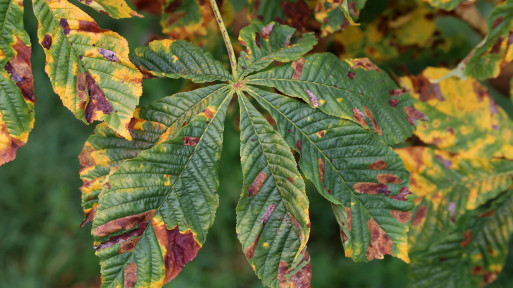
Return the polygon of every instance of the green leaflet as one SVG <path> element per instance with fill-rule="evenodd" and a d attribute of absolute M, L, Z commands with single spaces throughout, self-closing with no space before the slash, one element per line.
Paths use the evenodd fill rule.
<path fill-rule="evenodd" d="M 129 286 L 146 287 L 153 286 L 160 287 L 176 277 L 184 266 L 194 258 L 206 239 L 208 229 L 212 226 L 218 204 L 218 197 L 216 193 L 218 185 L 218 166 L 221 155 L 225 114 L 232 95 L 231 92 L 209 107 L 211 113 L 201 113 L 194 118 L 173 137 L 141 153 L 135 158 L 124 162 L 115 172 L 110 175 L 99 197 L 98 209 L 93 224 L 93 231 L 97 253 L 101 260 L 102 287 Z"/>
<path fill-rule="evenodd" d="M 423 1 L 428 3 L 432 6 L 441 9 L 448 10 L 452 10 L 462 3 L 466 1 L 464 0 L 423 0 Z"/>
<path fill-rule="evenodd" d="M 136 157 L 139 153 L 152 147 L 156 144 L 172 137 L 191 119 L 202 112 L 212 113 L 207 106 L 226 94 L 226 85 L 214 85 L 188 92 L 179 93 L 159 100 L 147 106 L 137 109 L 128 128 L 134 140 L 129 141 L 119 136 L 105 124 L 99 124 L 95 129 L 94 134 L 89 137 L 79 156 L 81 166 L 80 174 L 83 184 L 80 188 L 82 195 L 82 204 L 86 217 L 82 225 L 93 220 L 96 210 L 99 194 L 103 187 L 103 183 L 107 176 L 126 160 Z"/>
<path fill-rule="evenodd" d="M 160 77 L 179 78 L 189 79 L 194 82 L 199 83 L 217 81 L 228 81 L 233 79 L 232 77 L 220 62 L 216 60 L 210 53 L 183 40 L 171 40 L 167 39 L 163 40 L 152 41 L 148 46 L 137 48 L 132 61 L 144 71 L 145 70 L 152 75 Z"/>
<path fill-rule="evenodd" d="M 101 13 L 109 16 L 116 19 L 125 18 L 130 18 L 135 16 L 142 17 L 141 15 L 131 9 L 129 5 L 123 0 L 78 0 L 81 2 L 91 7 Z"/>
<path fill-rule="evenodd" d="M 508 252 L 508 247 L 510 236 L 513 232 L 513 190 L 509 190 L 500 197 L 489 204 L 470 212 L 457 222 L 457 227 L 432 240 L 429 250 L 411 254 L 413 260 L 410 275 L 410 287 L 481 287 L 494 281 L 504 265 Z"/>
<path fill-rule="evenodd" d="M 393 144 L 401 142 L 412 134 L 418 117 L 409 99 L 409 95 L 402 90 L 383 72 L 366 58 L 347 60 L 340 60 L 333 54 L 323 53 L 310 55 L 295 61 L 290 65 L 284 65 L 252 75 L 247 78 L 246 83 L 274 87 L 287 95 L 301 98 L 315 108 L 319 109 L 328 114 L 346 119 L 350 119 L 375 132 L 388 144 Z"/>
<path fill-rule="evenodd" d="M 278 130 L 289 146 L 301 154 L 300 166 L 305 176 L 313 182 L 319 192 L 332 203 L 333 208 L 341 227 L 342 240 L 347 257 L 351 257 L 356 261 L 367 261 L 376 258 L 382 259 L 385 254 L 390 254 L 408 262 L 406 235 L 413 205 L 408 188 L 409 173 L 405 169 L 399 156 L 393 152 L 391 148 L 381 143 L 376 136 L 363 129 L 354 122 L 327 115 L 322 112 L 294 99 L 257 89 L 252 87 L 250 93 L 262 106 L 268 110 L 276 121 Z"/>
<path fill-rule="evenodd" d="M 270 65 L 273 61 L 284 62 L 289 62 L 297 59 L 311 50 L 317 42 L 317 40 L 313 33 L 307 33 L 303 34 L 301 39 L 293 39 L 296 30 L 287 26 L 282 25 L 272 22 L 265 26 L 261 24 L 252 24 L 242 29 L 239 35 L 239 40 L 240 44 L 246 47 L 246 51 L 242 52 L 238 60 L 238 67 L 240 78 L 252 73 L 263 69 Z"/>
<path fill-rule="evenodd" d="M 323 0 L 318 0 L 315 9 L 315 17 L 318 22 L 321 23 L 322 35 L 326 36 L 343 29 L 348 25 L 357 25 L 353 19 L 357 19 L 361 10 L 363 9 L 367 1 L 368 0 L 349 0 L 345 1 Z"/>
<path fill-rule="evenodd" d="M 33 87 L 33 79 L 30 60 L 31 54 L 31 46 L 29 36 L 25 30 L 23 24 L 23 4 L 18 1 L 10 0 L 0 0 L 0 67 L 3 67 L 0 71 L 0 166 L 15 159 L 17 150 L 27 142 L 29 134 L 33 127 L 34 123 L 34 107 L 35 97 Z"/>
<path fill-rule="evenodd" d="M 309 256 L 306 247 L 310 230 L 310 222 L 308 214 L 308 199 L 305 192 L 305 186 L 301 176 L 297 170 L 294 158 L 282 137 L 273 129 L 267 121 L 240 92 L 239 99 L 241 118 L 240 126 L 241 130 L 241 162 L 244 179 L 241 198 L 237 207 L 237 234 L 246 256 L 258 277 L 262 279 L 264 285 L 271 287 L 310 287 L 311 269 Z"/>
<path fill-rule="evenodd" d="M 457 76 L 462 78 L 471 77 L 481 80 L 482 79 L 493 78 L 498 76 L 505 65 L 513 60 L 513 12 L 513 0 L 507 0 L 506 2 L 496 7 L 492 12 L 487 21 L 489 33 L 487 37 L 473 50 L 470 53 L 465 60 L 460 63 L 448 76 Z"/>
<path fill-rule="evenodd" d="M 103 30 L 85 13 L 65 0 L 33 0 L 34 12 L 39 22 L 38 37 L 45 51 L 47 64 L 45 69 L 52 83 L 54 90 L 61 98 L 64 105 L 74 113 L 77 118 L 87 123 L 91 123 L 96 120 L 103 120 L 113 129 L 125 138 L 132 140 L 127 127 L 137 104 L 142 93 L 142 75 L 130 61 L 128 55 L 128 42 L 118 34 L 108 30 Z"/>

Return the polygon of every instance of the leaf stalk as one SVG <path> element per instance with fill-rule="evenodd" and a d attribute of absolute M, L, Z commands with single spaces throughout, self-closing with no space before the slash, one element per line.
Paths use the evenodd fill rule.
<path fill-rule="evenodd" d="M 235 81 L 239 80 L 238 79 L 237 63 L 235 55 L 232 44 L 223 20 L 219 9 L 217 5 L 216 0 L 210 0 L 211 7 L 222 35 L 229 55 L 230 63 L 232 70 L 232 74 L 234 78 Z"/>

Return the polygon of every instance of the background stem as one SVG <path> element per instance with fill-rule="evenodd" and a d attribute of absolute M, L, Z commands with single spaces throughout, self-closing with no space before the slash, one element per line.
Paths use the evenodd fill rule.
<path fill-rule="evenodd" d="M 210 3 L 215 17 L 218 25 L 222 34 L 229 56 L 231 66 L 232 70 L 232 74 L 236 82 L 238 79 L 237 63 L 236 59 L 232 44 L 224 23 L 219 9 L 217 5 L 216 0 L 210 0 Z"/>

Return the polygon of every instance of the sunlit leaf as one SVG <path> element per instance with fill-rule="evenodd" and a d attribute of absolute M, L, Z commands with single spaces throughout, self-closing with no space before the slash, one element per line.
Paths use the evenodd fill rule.
<path fill-rule="evenodd" d="M 242 29 L 239 35 L 239 43 L 245 47 L 247 51 L 243 51 L 238 59 L 239 65 L 238 69 L 241 76 L 243 77 L 257 71 L 265 68 L 275 61 L 282 62 L 289 62 L 298 59 L 312 49 L 317 42 L 316 37 L 311 33 L 303 34 L 301 39 L 295 39 L 295 29 L 272 22 L 267 25 L 256 24 L 250 25 Z"/>
<path fill-rule="evenodd" d="M 312 106 L 321 110 L 331 115 L 355 121 L 364 127 L 376 133 L 387 143 L 392 144 L 400 142 L 410 136 L 414 130 L 417 118 L 411 105 L 408 93 L 398 88 L 395 82 L 384 72 L 367 59 L 340 60 L 332 54 L 320 53 L 301 58 L 290 64 L 279 66 L 275 68 L 249 76 L 246 81 L 251 84 L 274 87 L 287 95 L 301 98 Z"/>
<path fill-rule="evenodd" d="M 422 122 L 415 133 L 423 142 L 434 145 L 449 152 L 456 153 L 467 158 L 476 156 L 488 158 L 495 157 L 506 157 L 513 160 L 513 123 L 502 109 L 496 105 L 486 88 L 477 81 L 473 79 L 462 80 L 454 78 L 447 79 L 438 83 L 434 81 L 448 74 L 449 70 L 442 68 L 428 68 L 421 75 L 401 78 L 401 85 L 411 91 L 412 96 L 416 99 L 415 108 L 427 116 L 431 121 Z"/>
<path fill-rule="evenodd" d="M 135 16 L 142 17 L 141 15 L 131 9 L 129 5 L 123 0 L 78 0 L 81 2 L 91 7 L 101 13 L 109 16 L 116 19 L 125 18 L 130 18 Z"/>
<path fill-rule="evenodd" d="M 29 134 L 33 127 L 34 123 L 34 106 L 35 98 L 33 86 L 33 79 L 30 59 L 31 55 L 31 48 L 30 39 L 23 25 L 23 3 L 15 0 L 9 1 L 5 0 L 0 2 L 0 29 L 2 33 L 0 37 L 0 75 L 0 165 L 13 160 L 16 156 L 17 150 L 27 142 Z"/>
<path fill-rule="evenodd" d="M 47 64 L 45 68 L 55 91 L 61 98 L 65 106 L 73 112 L 77 118 L 87 123 L 91 123 L 96 120 L 104 121 L 119 134 L 130 140 L 128 126 L 132 115 L 142 93 L 141 81 L 143 76 L 130 61 L 128 55 L 129 50 L 127 41 L 116 33 L 108 30 L 103 30 L 96 24 L 92 18 L 75 6 L 65 0 L 33 0 L 34 11 L 39 23 L 38 35 L 41 45 L 45 51 Z"/>
<path fill-rule="evenodd" d="M 209 113 L 208 105 L 215 101 L 226 93 L 226 85 L 214 85 L 205 88 L 201 88 L 190 92 L 179 93 L 159 100 L 150 105 L 137 109 L 129 125 L 129 130 L 133 138 L 132 142 L 126 140 L 103 123 L 98 125 L 85 144 L 79 157 L 80 161 L 80 174 L 83 184 L 80 188 L 82 195 L 82 206 L 86 216 L 81 226 L 93 220 L 96 212 L 98 196 L 103 187 L 104 181 L 109 174 L 114 171 L 126 160 L 136 157 L 139 153 L 152 147 L 156 144 L 172 137 L 195 116 L 202 112 Z"/>
<path fill-rule="evenodd" d="M 266 286 L 273 287 L 310 287 L 311 273 L 310 258 L 306 249 L 306 244 L 309 238 L 310 224 L 308 213 L 308 199 L 305 192 L 305 185 L 302 178 L 297 169 L 295 160 L 283 138 L 275 131 L 267 121 L 252 105 L 243 95 L 238 98 L 241 112 L 241 162 L 243 174 L 243 186 L 240 200 L 237 209 L 237 233 L 246 257 L 259 277 Z"/>
<path fill-rule="evenodd" d="M 93 224 L 93 232 L 97 253 L 100 258 L 102 277 L 102 287 L 122 286 L 127 287 L 160 287 L 176 277 L 187 263 L 196 257 L 198 251 L 205 241 L 208 230 L 213 224 L 218 203 L 217 189 L 219 182 L 218 167 L 222 149 L 224 122 L 226 111 L 231 98 L 231 93 L 225 93 L 221 99 L 209 107 L 211 113 L 201 113 L 194 118 L 173 137 L 141 153 L 136 157 L 123 163 L 116 171 L 110 175 L 100 195 L 98 208 Z"/>
<path fill-rule="evenodd" d="M 408 262 L 407 247 L 407 233 L 413 204 L 408 187 L 409 174 L 405 169 L 399 156 L 393 152 L 391 148 L 381 143 L 375 135 L 363 129 L 356 123 L 328 115 L 294 99 L 257 89 L 252 87 L 250 93 L 261 105 L 269 111 L 278 125 L 277 129 L 289 146 L 301 154 L 300 166 L 305 176 L 313 182 L 319 192 L 331 202 L 341 228 L 341 236 L 346 256 L 358 261 L 365 261 L 383 258 L 386 253 Z"/>
<path fill-rule="evenodd" d="M 179 78 L 189 79 L 196 83 L 231 80 L 232 77 L 220 62 L 215 59 L 210 53 L 183 40 L 167 40 L 159 40 L 150 42 L 148 46 L 140 47 L 136 49 L 133 59 L 134 63 L 142 70 L 152 75 L 160 77 Z"/>
<path fill-rule="evenodd" d="M 505 192 L 513 185 L 513 148 L 511 135 L 513 122 L 500 107 L 496 106 L 487 89 L 474 79 L 462 80 L 450 78 L 437 83 L 433 81 L 448 73 L 448 69 L 428 68 L 421 75 L 400 78 L 405 88 L 410 89 L 415 100 L 415 106 L 429 121 L 420 124 L 415 134 L 421 141 L 431 147 L 419 146 L 397 149 L 409 171 L 412 191 L 416 196 L 417 209 L 412 220 L 412 227 L 409 237 L 409 250 L 412 263 L 410 274 L 412 287 L 448 287 L 452 286 L 479 287 L 494 281 L 504 264 L 509 240 L 513 227 L 511 216 L 511 192 Z"/>

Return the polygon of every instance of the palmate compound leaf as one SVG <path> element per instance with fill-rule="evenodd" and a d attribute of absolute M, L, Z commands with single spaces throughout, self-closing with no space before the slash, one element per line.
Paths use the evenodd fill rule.
<path fill-rule="evenodd" d="M 327 115 L 321 111 L 297 100 L 255 88 L 248 88 L 248 92 L 266 109 L 270 112 L 277 124 L 277 129 L 289 146 L 301 154 L 300 166 L 305 176 L 313 182 L 319 192 L 331 202 L 341 228 L 341 236 L 346 255 L 356 261 L 367 261 L 377 258 L 382 260 L 386 253 L 409 262 L 407 251 L 407 234 L 413 204 L 408 187 L 409 174 L 403 166 L 401 159 L 391 148 L 381 143 L 377 137 L 354 122 Z"/>
<path fill-rule="evenodd" d="M 283 139 L 241 93 L 239 99 L 240 112 L 241 146 L 240 150 L 243 175 L 243 186 L 240 200 L 237 209 L 237 234 L 242 246 L 245 255 L 258 276 L 267 287 L 292 287 L 305 288 L 310 287 L 311 275 L 310 259 L 306 247 L 310 230 L 310 222 L 308 214 L 308 199 L 305 192 L 305 185 L 302 178 L 297 169 L 295 160 L 289 148 Z"/>
<path fill-rule="evenodd" d="M 291 64 L 284 65 L 251 75 L 246 78 L 245 82 L 250 84 L 274 87 L 286 95 L 301 98 L 313 107 L 318 108 L 327 114 L 355 121 L 364 127 L 375 132 L 388 144 L 393 144 L 401 142 L 413 133 L 419 114 L 412 106 L 408 93 L 399 88 L 392 79 L 366 58 L 346 60 L 339 60 L 335 55 L 327 53 L 320 53 L 307 56 L 296 60 Z"/>
<path fill-rule="evenodd" d="M 409 239 L 412 264 L 410 273 L 411 287 L 448 287 L 452 286 L 477 287 L 481 284 L 487 284 L 494 280 L 504 263 L 510 235 L 513 230 L 511 216 L 510 192 L 503 192 L 511 188 L 513 176 L 512 122 L 501 108 L 496 106 L 486 88 L 473 79 L 461 80 L 451 78 L 436 83 L 432 81 L 447 73 L 447 69 L 428 68 L 419 76 L 402 77 L 401 82 L 405 88 L 412 90 L 416 108 L 431 120 L 421 124 L 415 134 L 424 142 L 432 147 L 417 146 L 397 150 L 411 174 L 410 179 L 418 207 L 414 215 Z M 509 200 L 496 199 L 502 194 Z"/>
<path fill-rule="evenodd" d="M 180 78 L 185 78 L 197 83 L 217 81 L 228 81 L 234 78 L 227 72 L 222 63 L 215 59 L 211 53 L 203 51 L 202 49 L 182 40 L 167 40 L 158 40 L 150 42 L 148 46 L 136 48 L 133 62 L 142 70 L 151 75 L 159 77 Z"/>
<path fill-rule="evenodd" d="M 218 204 L 218 197 L 216 193 L 218 185 L 218 166 L 222 151 L 224 123 L 227 108 L 233 93 L 225 90 L 224 96 L 209 106 L 209 112 L 201 113 L 195 117 L 173 137 L 141 153 L 136 157 L 123 163 L 114 173 L 110 174 L 100 195 L 98 208 L 93 224 L 93 232 L 97 253 L 100 258 L 102 277 L 102 287 L 160 287 L 176 277 L 185 265 L 194 258 L 206 239 L 208 229 L 212 226 Z"/>
<path fill-rule="evenodd" d="M 491 13 L 487 21 L 489 34 L 449 75 L 454 75 L 462 78 L 469 77 L 480 79 L 494 78 L 498 76 L 502 70 L 509 62 L 513 61 L 513 12 L 513 0 L 506 0 L 505 3 L 498 5 Z"/>
<path fill-rule="evenodd" d="M 295 29 L 273 22 L 267 25 L 257 24 L 250 25 L 242 29 L 239 35 L 239 43 L 247 49 L 241 53 L 238 62 L 238 68 L 239 74 L 243 77 L 265 68 L 275 61 L 282 62 L 289 62 L 299 58 L 311 50 L 316 43 L 317 45 L 317 40 L 313 33 L 304 33 L 300 39 L 293 38 L 296 31 Z"/>
<path fill-rule="evenodd" d="M 24 29 L 23 22 L 23 1 L 17 0 L 2 0 L 0 3 L 0 67 L 3 67 L 0 71 L 0 165 L 13 160 L 16 156 L 17 150 L 27 142 L 29 134 L 33 127 L 34 123 L 34 107 L 35 97 L 33 89 L 33 79 L 30 60 L 31 54 L 31 47 L 29 35 Z"/>
<path fill-rule="evenodd" d="M 125 0 L 78 0 L 81 2 L 89 6 L 99 12 L 107 15 L 111 17 L 116 19 L 125 18 L 130 18 L 135 16 L 142 17 L 142 16 L 130 8 L 130 7 Z"/>
<path fill-rule="evenodd" d="M 137 109 L 129 125 L 129 130 L 134 140 L 129 141 L 121 137 L 104 123 L 99 124 L 92 135 L 87 140 L 79 156 L 80 162 L 80 174 L 83 184 L 80 188 L 82 195 L 82 206 L 86 216 L 82 225 L 93 220 L 97 209 L 98 197 L 102 189 L 105 180 L 110 173 L 116 169 L 126 160 L 136 157 L 140 152 L 149 149 L 155 145 L 172 137 L 195 116 L 201 113 L 212 113 L 208 105 L 225 95 L 227 89 L 225 85 L 214 85 L 207 87 L 166 97 L 151 104 Z"/>
<path fill-rule="evenodd" d="M 38 36 L 41 44 L 46 54 L 46 70 L 55 92 L 61 97 L 64 105 L 74 113 L 77 118 L 87 123 L 91 123 L 96 120 L 103 120 L 113 129 L 122 136 L 130 140 L 131 136 L 128 130 L 128 125 L 142 93 L 142 75 L 130 61 L 128 55 L 129 50 L 127 41 L 116 33 L 108 30 L 103 30 L 95 23 L 93 19 L 77 7 L 65 0 L 33 0 L 34 12 L 39 22 Z"/>

